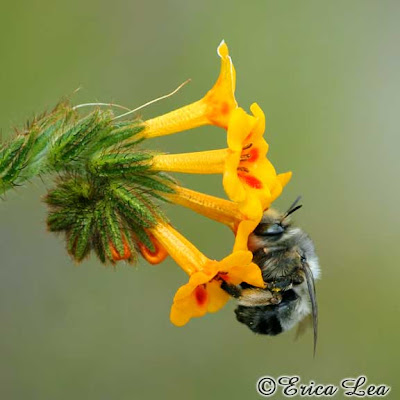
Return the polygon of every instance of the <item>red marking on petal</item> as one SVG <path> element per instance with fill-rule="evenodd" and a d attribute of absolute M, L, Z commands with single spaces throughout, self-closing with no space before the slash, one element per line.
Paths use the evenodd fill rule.
<path fill-rule="evenodd" d="M 257 160 L 259 156 L 259 152 L 257 148 L 252 148 L 249 153 L 250 156 L 248 160 L 246 161 L 253 162 Z"/>
<path fill-rule="evenodd" d="M 230 108 L 228 103 L 227 102 L 223 102 L 221 105 L 221 109 L 220 110 L 223 115 L 225 115 L 229 113 Z"/>
<path fill-rule="evenodd" d="M 199 285 L 201 286 L 197 286 L 194 292 L 197 304 L 200 306 L 202 306 L 206 303 L 207 299 L 207 292 L 204 285 Z"/>
<path fill-rule="evenodd" d="M 263 187 L 263 185 L 261 181 L 253 176 L 249 175 L 242 174 L 238 174 L 238 177 L 246 184 L 251 187 L 255 189 L 262 189 Z"/>
<path fill-rule="evenodd" d="M 218 273 L 218 277 L 222 279 L 223 281 L 228 282 L 230 281 L 228 272 L 221 271 Z"/>
<path fill-rule="evenodd" d="M 252 148 L 247 152 L 242 151 L 241 156 L 241 161 L 244 162 L 255 162 L 259 157 L 259 150 L 256 148 Z"/>

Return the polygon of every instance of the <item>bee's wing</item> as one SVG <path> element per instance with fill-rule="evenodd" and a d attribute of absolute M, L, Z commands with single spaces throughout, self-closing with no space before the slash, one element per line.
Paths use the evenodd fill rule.
<path fill-rule="evenodd" d="M 312 316 L 314 336 L 314 357 L 315 355 L 317 342 L 318 330 L 318 307 L 316 297 L 316 292 L 314 282 L 314 278 L 311 270 L 307 262 L 303 262 L 303 268 L 305 273 L 308 289 L 309 294 L 312 308 Z"/>
<path fill-rule="evenodd" d="M 311 315 L 307 315 L 305 318 L 298 323 L 296 332 L 294 340 L 296 341 L 305 333 L 308 328 L 312 326 L 313 323 Z"/>

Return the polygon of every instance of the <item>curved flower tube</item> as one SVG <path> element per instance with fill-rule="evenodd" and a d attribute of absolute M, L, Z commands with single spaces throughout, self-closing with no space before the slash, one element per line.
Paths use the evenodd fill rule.
<path fill-rule="evenodd" d="M 114 244 L 110 239 L 109 244 L 109 250 L 111 255 L 111 259 L 114 263 L 115 262 L 123 260 L 130 260 L 132 257 L 132 252 L 129 243 L 124 235 L 122 235 L 123 254 L 122 252 L 122 254 L 119 252 Z"/>
<path fill-rule="evenodd" d="M 205 125 L 215 125 L 220 127 L 227 128 L 231 111 L 237 108 L 237 104 L 234 93 L 235 92 L 236 76 L 235 70 L 226 43 L 222 41 L 217 50 L 218 54 L 221 59 L 221 65 L 219 77 L 212 88 L 202 99 L 183 107 L 161 116 L 148 120 L 144 122 L 145 128 L 140 135 L 145 138 L 150 138 L 172 134 Z"/>
<path fill-rule="evenodd" d="M 262 215 L 258 215 L 253 219 L 248 219 L 240 210 L 237 204 L 234 202 L 185 188 L 178 185 L 173 186 L 174 193 L 165 196 L 174 203 L 190 209 L 208 218 L 224 224 L 230 228 L 235 235 L 235 242 L 233 251 L 248 250 L 247 243 L 249 236 L 260 222 Z"/>
<path fill-rule="evenodd" d="M 237 204 L 234 202 L 199 192 L 177 185 L 173 185 L 172 188 L 175 192 L 166 194 L 165 197 L 175 204 L 181 205 L 209 218 L 226 225 L 233 231 L 236 233 L 239 223 L 247 218 L 240 211 Z"/>
<path fill-rule="evenodd" d="M 165 249 L 154 237 L 151 233 L 148 233 L 149 238 L 152 244 L 153 244 L 154 250 L 149 249 L 144 243 L 140 242 L 138 242 L 138 246 L 142 257 L 146 259 L 146 261 L 153 265 L 159 264 L 160 263 L 165 260 L 165 259 L 168 255 L 167 251 Z"/>
<path fill-rule="evenodd" d="M 220 287 L 222 280 L 235 284 L 245 282 L 258 287 L 264 287 L 264 283 L 258 266 L 252 262 L 252 255 L 251 251 L 241 250 L 236 251 L 220 261 L 210 260 L 170 225 L 161 222 L 150 230 L 154 236 L 162 245 L 179 266 L 189 274 L 189 282 L 178 290 L 174 298 L 170 316 L 171 322 L 178 326 L 183 326 L 193 317 L 199 317 L 204 315 L 208 312 L 215 312 L 222 308 L 229 299 L 229 295 Z"/>
<path fill-rule="evenodd" d="M 237 204 L 234 202 L 199 192 L 177 185 L 173 186 L 174 192 L 165 196 L 174 203 L 190 209 L 208 218 L 224 224 L 230 228 L 235 235 L 235 242 L 233 251 L 248 250 L 247 243 L 249 236 L 260 222 L 262 214 L 253 219 L 248 219 L 240 210 Z"/>

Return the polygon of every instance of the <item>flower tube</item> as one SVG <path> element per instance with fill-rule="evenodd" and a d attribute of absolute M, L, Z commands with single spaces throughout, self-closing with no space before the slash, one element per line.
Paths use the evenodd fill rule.
<path fill-rule="evenodd" d="M 187 130 L 205 125 L 215 125 L 220 127 L 227 128 L 231 112 L 237 108 L 237 104 L 234 93 L 235 92 L 236 76 L 235 70 L 226 43 L 222 41 L 217 50 L 218 54 L 221 59 L 221 65 L 219 77 L 210 91 L 200 100 L 178 109 L 144 122 L 145 127 L 141 135 L 145 138 L 150 138 L 167 135 Z"/>
<path fill-rule="evenodd" d="M 220 287 L 222 281 L 237 284 L 244 282 L 257 287 L 264 287 L 264 283 L 258 266 L 252 262 L 252 252 L 244 250 L 235 251 L 227 257 L 220 261 L 210 260 L 191 243 L 170 225 L 160 222 L 150 231 L 183 270 L 190 276 L 189 282 L 181 287 L 176 293 L 171 310 L 170 318 L 172 323 L 178 326 L 183 326 L 193 317 L 199 317 L 204 315 L 208 312 L 215 312 L 222 308 L 229 299 L 229 295 Z"/>

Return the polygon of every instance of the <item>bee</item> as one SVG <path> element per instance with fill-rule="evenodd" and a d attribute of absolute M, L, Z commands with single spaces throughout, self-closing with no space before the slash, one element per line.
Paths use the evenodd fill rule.
<path fill-rule="evenodd" d="M 237 320 L 246 325 L 255 333 L 270 335 L 276 335 L 290 329 L 308 316 L 312 317 L 314 336 L 314 355 L 316 348 L 317 338 L 318 310 L 314 280 L 318 278 L 320 274 L 319 262 L 311 239 L 303 230 L 291 224 L 289 216 L 302 207 L 299 203 L 299 196 L 284 214 L 272 209 L 265 211 L 261 221 L 249 237 L 248 244 L 249 249 L 253 254 L 253 262 L 259 266 L 266 286 L 262 289 L 243 283 L 239 285 L 233 285 L 223 281 L 220 287 L 239 301 L 235 312 Z"/>

